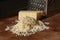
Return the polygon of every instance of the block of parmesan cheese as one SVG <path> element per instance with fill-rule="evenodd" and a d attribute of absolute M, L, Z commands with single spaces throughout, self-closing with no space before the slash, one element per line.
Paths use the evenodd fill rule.
<path fill-rule="evenodd" d="M 41 17 L 44 13 L 43 11 L 19 11 L 18 21 L 19 20 L 21 20 L 21 18 L 26 17 L 26 16 L 34 18 L 36 20 L 40 19 Z"/>

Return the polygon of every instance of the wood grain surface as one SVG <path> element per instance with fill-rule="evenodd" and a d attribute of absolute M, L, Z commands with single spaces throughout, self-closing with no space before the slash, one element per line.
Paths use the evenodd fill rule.
<path fill-rule="evenodd" d="M 51 17 L 47 18 L 44 20 L 42 21 L 45 22 L 49 22 L 49 25 L 46 25 L 50 27 L 50 29 L 39 32 L 38 32 L 35 34 L 29 36 L 23 37 L 25 36 L 16 36 L 16 34 L 14 34 L 9 31 L 5 31 L 6 26 L 12 26 L 10 25 L 14 24 L 14 22 L 17 18 L 17 16 L 11 18 L 7 18 L 2 20 L 0 20 L 0 40 L 60 40 L 60 13 L 58 14 L 57 14 Z"/>

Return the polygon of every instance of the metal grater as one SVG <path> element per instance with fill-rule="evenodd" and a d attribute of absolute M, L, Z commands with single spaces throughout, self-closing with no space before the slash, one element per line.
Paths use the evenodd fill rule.
<path fill-rule="evenodd" d="M 47 14 L 46 10 L 47 12 L 47 0 L 29 0 L 28 3 L 28 9 L 31 10 L 41 10 L 46 12 Z"/>

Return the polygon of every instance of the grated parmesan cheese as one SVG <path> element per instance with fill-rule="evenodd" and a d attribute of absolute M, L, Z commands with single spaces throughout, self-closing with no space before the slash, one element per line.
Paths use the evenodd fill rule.
<path fill-rule="evenodd" d="M 43 22 L 42 21 L 38 21 L 33 18 L 27 16 L 21 19 L 22 20 L 17 21 L 17 24 L 16 25 L 12 25 L 9 30 L 13 33 L 14 33 L 18 35 L 24 36 L 28 36 L 32 34 L 35 34 L 37 32 L 42 31 L 46 29 L 49 29 L 49 27 L 45 26 Z"/>

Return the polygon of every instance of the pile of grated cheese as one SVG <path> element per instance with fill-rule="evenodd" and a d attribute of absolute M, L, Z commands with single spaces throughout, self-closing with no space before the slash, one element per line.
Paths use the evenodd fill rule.
<path fill-rule="evenodd" d="M 46 29 L 49 29 L 49 27 L 45 26 L 43 22 L 39 20 L 40 21 L 38 21 L 33 18 L 27 16 L 25 17 L 20 20 L 18 20 L 17 24 L 13 25 L 8 29 L 8 28 L 7 26 L 6 31 L 7 29 L 11 31 L 12 33 L 23 36 L 28 36 L 32 34 L 35 34 L 37 32 L 42 31 Z"/>

